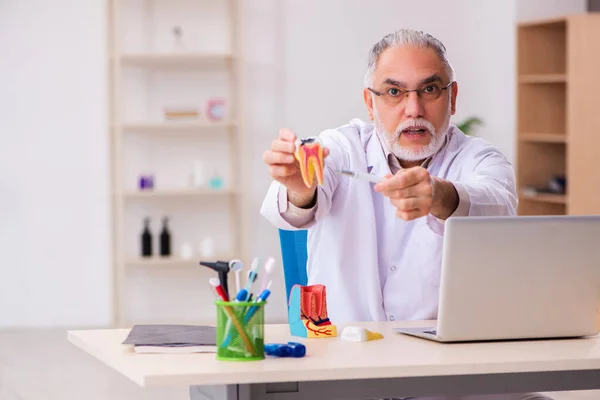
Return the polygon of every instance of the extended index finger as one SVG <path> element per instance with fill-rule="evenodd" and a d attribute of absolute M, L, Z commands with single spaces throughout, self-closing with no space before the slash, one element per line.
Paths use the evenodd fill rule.
<path fill-rule="evenodd" d="M 415 185 L 425 179 L 426 170 L 416 169 L 406 169 L 398 172 L 393 176 L 388 179 L 386 179 L 376 185 L 374 189 L 381 192 L 389 192 L 404 189 Z"/>

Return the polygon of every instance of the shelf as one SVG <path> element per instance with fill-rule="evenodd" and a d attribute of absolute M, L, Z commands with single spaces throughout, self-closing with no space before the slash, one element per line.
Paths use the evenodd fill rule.
<path fill-rule="evenodd" d="M 518 197 L 522 200 L 526 200 L 538 202 L 558 204 L 567 204 L 567 199 L 566 195 L 552 194 L 527 194 L 521 192 Z"/>
<path fill-rule="evenodd" d="M 531 83 L 546 82 L 548 78 L 554 83 L 558 78 L 562 82 L 566 82 L 567 36 L 567 26 L 565 17 L 517 24 L 517 78 L 524 78 Z"/>
<path fill-rule="evenodd" d="M 519 82 L 522 83 L 534 84 L 537 83 L 567 83 L 567 74 L 524 74 L 519 77 Z"/>
<path fill-rule="evenodd" d="M 146 267 L 159 266 L 176 267 L 197 266 L 206 269 L 206 268 L 199 265 L 201 258 L 193 257 L 190 259 L 184 259 L 176 257 L 168 257 L 162 258 L 159 256 L 152 256 L 154 257 L 146 258 L 140 257 L 126 260 L 125 264 L 130 267 L 135 266 L 148 266 Z M 228 260 L 236 258 L 226 254 L 217 254 L 216 256 L 209 258 L 212 260 Z"/>
<path fill-rule="evenodd" d="M 110 145 L 112 231 L 115 237 L 130 239 L 114 241 L 112 248 L 115 256 L 114 271 L 113 315 L 118 324 L 142 319 L 156 321 L 172 314 L 171 310 L 176 309 L 179 315 L 201 319 L 212 318 L 210 310 L 199 310 L 184 299 L 198 294 L 213 299 L 208 286 L 198 292 L 195 284 L 180 286 L 181 281 L 189 279 L 191 273 L 216 277 L 215 272 L 199 265 L 202 251 L 193 251 L 188 259 L 176 239 L 171 257 L 161 257 L 156 250 L 151 257 L 142 257 L 137 244 L 141 217 L 157 219 L 165 215 L 172 216 L 172 230 L 193 240 L 196 235 L 206 236 L 206 231 L 228 245 L 209 259 L 246 259 L 248 230 L 244 223 L 246 210 L 241 199 L 245 178 L 240 175 L 244 168 L 243 145 L 246 132 L 239 128 L 243 122 L 245 104 L 241 96 L 244 76 L 239 68 L 243 62 L 242 24 L 244 9 L 239 2 L 179 2 L 159 1 L 144 7 L 143 2 L 111 1 L 107 3 L 107 26 L 108 38 L 106 60 L 110 84 L 107 138 Z M 219 171 L 225 179 L 220 189 L 212 189 L 210 183 L 218 183 L 211 174 L 195 186 L 192 177 L 198 161 L 205 162 L 207 168 Z M 141 189 L 140 176 L 152 173 L 157 181 L 153 189 Z M 207 108 L 213 104 L 211 100 L 224 102 L 214 112 L 223 118 L 213 121 Z M 155 297 L 157 289 L 165 300 L 157 309 L 145 307 Z M 227 176 L 240 179 L 240 186 L 228 181 Z M 131 297 L 129 288 L 132 284 L 137 296 Z M 148 280 L 155 277 L 167 277 L 172 279 Z"/>
<path fill-rule="evenodd" d="M 567 132 L 567 121 L 566 117 L 567 109 L 567 85 L 562 82 L 548 82 L 544 84 L 519 85 L 517 95 L 518 101 L 517 128 L 519 132 L 537 132 L 561 134 Z"/>
<path fill-rule="evenodd" d="M 178 197 L 210 196 L 234 195 L 236 191 L 232 189 L 171 189 L 169 190 L 157 190 L 135 191 L 128 191 L 123 194 L 127 198 L 145 198 Z"/>
<path fill-rule="evenodd" d="M 551 28 L 553 27 L 564 28 L 567 22 L 567 18 L 563 16 L 559 17 L 553 17 L 534 20 L 521 21 L 517 23 L 517 26 L 524 28 L 538 28 L 542 27 Z"/>
<path fill-rule="evenodd" d="M 519 134 L 519 140 L 526 142 L 553 143 L 567 143 L 567 138 L 566 134 L 548 133 L 535 133 L 527 132 Z"/>
<path fill-rule="evenodd" d="M 211 53 L 185 54 L 171 53 L 173 54 L 124 54 L 117 58 L 124 64 L 137 65 L 146 65 L 150 66 L 155 65 L 198 65 L 215 62 L 223 62 L 232 60 L 234 58 L 232 54 L 225 53 L 221 54 L 217 53 L 209 54 Z"/>
<path fill-rule="evenodd" d="M 220 122 L 200 121 L 166 121 L 164 122 L 132 123 L 123 125 L 123 131 L 128 132 L 137 132 L 152 133 L 173 131 L 182 132 L 205 130 L 220 128 L 232 128 L 236 126 L 235 122 L 227 121 Z"/>

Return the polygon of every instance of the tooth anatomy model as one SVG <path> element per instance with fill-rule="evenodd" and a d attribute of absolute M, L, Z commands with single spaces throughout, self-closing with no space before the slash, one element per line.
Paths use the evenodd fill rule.
<path fill-rule="evenodd" d="M 296 149 L 294 155 L 300 165 L 300 169 L 303 180 L 307 187 L 312 187 L 314 182 L 315 175 L 319 185 L 322 185 L 324 180 L 323 171 L 324 166 L 323 155 L 323 148 L 318 138 L 314 137 L 298 139 L 295 141 Z"/>

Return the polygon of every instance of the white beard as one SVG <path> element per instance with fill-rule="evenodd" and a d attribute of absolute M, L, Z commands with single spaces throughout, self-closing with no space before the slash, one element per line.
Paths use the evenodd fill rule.
<path fill-rule="evenodd" d="M 430 121 L 420 118 L 407 120 L 400 124 L 393 133 L 387 132 L 384 128 L 375 106 L 375 102 L 373 102 L 373 110 L 376 129 L 380 134 L 381 139 L 383 139 L 389 150 L 393 154 L 400 160 L 409 161 L 420 161 L 432 156 L 438 152 L 444 144 L 447 133 L 450 123 L 451 113 L 450 102 L 444 123 L 438 132 Z M 427 145 L 420 148 L 410 148 L 404 147 L 399 144 L 399 137 L 404 129 L 418 125 L 425 126 L 429 131 L 431 135 L 431 140 Z"/>

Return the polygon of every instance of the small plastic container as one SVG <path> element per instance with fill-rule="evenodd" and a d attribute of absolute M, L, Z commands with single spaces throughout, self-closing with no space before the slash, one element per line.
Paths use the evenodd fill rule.
<path fill-rule="evenodd" d="M 224 361 L 248 361 L 263 360 L 265 357 L 264 344 L 264 307 L 267 302 L 234 302 L 216 301 L 217 313 L 217 323 L 216 340 L 217 348 L 216 359 Z"/>

